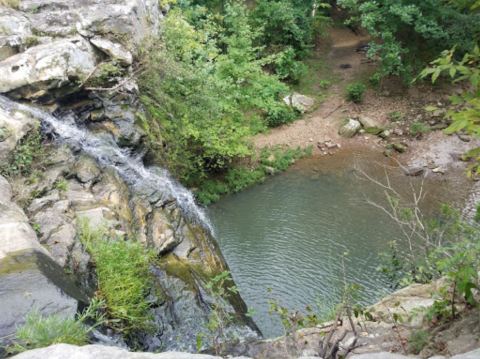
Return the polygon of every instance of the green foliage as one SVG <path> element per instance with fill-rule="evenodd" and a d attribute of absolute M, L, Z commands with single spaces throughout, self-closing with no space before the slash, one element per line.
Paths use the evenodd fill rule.
<path fill-rule="evenodd" d="M 451 96 L 451 100 L 452 108 L 448 111 L 447 116 L 452 122 L 445 132 L 449 134 L 464 131 L 477 137 L 480 137 L 480 48 L 477 44 L 472 51 L 468 52 L 458 61 L 455 56 L 456 52 L 456 48 L 444 51 L 439 58 L 431 62 L 430 66 L 424 69 L 419 76 L 421 78 L 430 78 L 434 84 L 441 75 L 446 75 L 454 82 L 464 82 L 469 85 L 468 89 L 460 95 Z M 469 175 L 478 175 L 480 172 L 478 150 L 474 150 L 465 156 L 476 159 L 476 162 L 469 170 Z"/>
<path fill-rule="evenodd" d="M 366 91 L 366 87 L 363 83 L 357 82 L 355 83 L 349 84 L 346 88 L 346 96 L 347 100 L 356 103 L 361 103 L 363 98 L 364 92 Z"/>
<path fill-rule="evenodd" d="M 275 70 L 280 79 L 290 81 L 294 83 L 298 83 L 298 82 L 305 74 L 307 72 L 306 65 L 296 59 L 296 55 L 295 51 L 292 47 L 288 47 L 277 55 L 275 61 Z"/>
<path fill-rule="evenodd" d="M 416 121 L 416 122 L 411 123 L 410 128 L 409 126 L 409 131 L 412 136 L 417 136 L 430 132 L 431 129 L 429 125 L 425 124 L 426 123 Z"/>
<path fill-rule="evenodd" d="M 25 137 L 21 139 L 4 164 L 0 164 L 0 174 L 10 177 L 15 176 L 27 176 L 31 175 L 34 168 L 41 168 L 46 160 L 45 149 L 42 143 L 42 138 L 40 130 L 37 126 L 29 132 Z"/>
<path fill-rule="evenodd" d="M 123 69 L 113 61 L 105 62 L 100 64 L 96 70 L 91 78 L 87 80 L 89 86 L 107 86 L 115 82 L 115 80 L 123 75 Z"/>
<path fill-rule="evenodd" d="M 456 317 L 456 304 L 461 301 L 468 306 L 474 306 L 478 305 L 473 293 L 479 288 L 480 254 L 480 229 L 477 225 L 464 222 L 459 213 L 447 206 L 443 206 L 440 212 L 434 220 L 426 221 L 418 211 L 409 209 L 396 204 L 397 222 L 402 226 L 404 233 L 407 228 L 411 229 L 409 244 L 410 248 L 408 252 L 400 252 L 394 244 L 390 252 L 384 255 L 384 265 L 381 269 L 390 279 L 394 287 L 408 285 L 412 283 L 427 283 L 443 277 L 445 285 L 436 293 L 434 305 L 427 312 L 427 319 L 436 322 Z"/>
<path fill-rule="evenodd" d="M 13 346 L 9 347 L 8 350 L 11 353 L 16 353 L 37 348 L 46 347 L 50 345 L 61 343 L 76 345 L 84 345 L 88 343 L 88 338 L 89 328 L 84 325 L 81 321 L 70 318 L 65 318 L 59 315 L 43 316 L 38 311 L 33 311 L 27 315 L 25 324 L 18 328 L 16 332 L 16 338 Z"/>
<path fill-rule="evenodd" d="M 92 230 L 86 222 L 81 222 L 79 230 L 80 240 L 92 257 L 95 265 L 98 283 L 97 297 L 105 303 L 108 320 L 107 325 L 127 335 L 136 331 L 147 331 L 151 329 L 150 305 L 145 299 L 152 287 L 152 280 L 149 267 L 152 256 L 140 243 L 127 240 L 116 239 L 116 240 L 109 239 L 103 230 Z"/>
<path fill-rule="evenodd" d="M 415 330 L 410 333 L 410 335 L 408 339 L 408 351 L 413 354 L 419 354 L 422 349 L 428 344 L 430 338 L 430 334 L 427 331 L 423 330 Z"/>
<path fill-rule="evenodd" d="M 66 179 L 64 178 L 62 178 L 58 180 L 54 183 L 54 188 L 61 192 L 66 192 L 68 189 L 68 183 Z"/>
<path fill-rule="evenodd" d="M 278 103 L 269 108 L 267 113 L 266 120 L 268 127 L 276 127 L 293 122 L 298 116 L 294 109 L 288 106 L 283 103 Z"/>
<path fill-rule="evenodd" d="M 267 176 L 277 172 L 285 171 L 291 165 L 301 158 L 311 154 L 311 149 L 287 149 L 276 148 L 272 149 L 263 149 L 257 163 L 253 163 L 252 168 L 241 166 L 231 167 L 222 178 L 210 179 L 203 182 L 196 194 L 198 201 L 204 205 L 210 204 L 219 200 L 222 195 L 238 192 L 257 183 L 263 182 Z"/>
<path fill-rule="evenodd" d="M 288 89 L 277 77 L 264 72 L 263 67 L 274 59 L 262 58 L 255 44 L 260 32 L 251 26 L 246 7 L 238 2 L 226 2 L 222 13 L 211 13 L 202 7 L 188 7 L 182 12 L 180 8 L 171 11 L 165 20 L 163 38 L 149 45 L 144 53 L 145 70 L 140 77 L 142 99 L 148 110 L 148 115 L 141 122 L 149 133 L 151 148 L 168 166 L 174 174 L 189 186 L 197 186 L 207 179 L 228 171 L 237 160 L 248 157 L 252 154 L 246 138 L 259 130 L 259 118 L 270 126 L 291 121 L 295 114 L 281 102 L 282 95 L 288 93 Z"/>
<path fill-rule="evenodd" d="M 403 120 L 404 118 L 404 114 L 398 111 L 394 111 L 387 114 L 388 118 L 388 119 L 393 122 L 399 122 Z"/>
<path fill-rule="evenodd" d="M 414 72 L 424 66 L 431 58 L 444 49 L 456 45 L 460 51 L 465 52 L 472 48 L 474 43 L 480 38 L 480 14 L 466 11 L 453 4 L 443 0 L 425 0 L 421 1 L 403 0 L 339 0 L 338 4 L 348 10 L 351 14 L 350 23 L 361 25 L 374 39 L 368 52 L 370 58 L 379 58 L 381 62 L 379 73 L 381 77 L 392 75 L 400 76 L 409 82 Z"/>

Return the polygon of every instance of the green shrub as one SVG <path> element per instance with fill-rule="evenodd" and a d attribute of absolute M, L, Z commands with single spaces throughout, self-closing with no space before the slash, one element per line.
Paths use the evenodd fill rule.
<path fill-rule="evenodd" d="M 409 131 L 412 136 L 417 136 L 430 132 L 431 129 L 430 126 L 422 122 L 418 122 L 418 121 L 412 123 L 409 128 Z"/>
<path fill-rule="evenodd" d="M 363 99 L 364 92 L 366 91 L 366 86 L 362 83 L 356 82 L 358 83 L 353 83 L 348 85 L 346 89 L 346 97 L 348 101 L 351 101 L 355 103 L 361 103 Z"/>
<path fill-rule="evenodd" d="M 328 89 L 332 84 L 332 82 L 330 80 L 322 79 L 319 83 L 320 88 L 324 89 Z"/>
<path fill-rule="evenodd" d="M 149 267 L 152 256 L 139 242 L 118 239 L 114 240 L 108 238 L 103 230 L 92 230 L 86 222 L 82 222 L 79 229 L 80 240 L 91 255 L 95 265 L 98 282 L 98 290 L 97 295 L 100 300 L 104 300 L 109 321 L 106 323 L 111 327 L 125 334 L 129 334 L 136 331 L 147 331 L 151 329 L 150 305 L 145 298 L 153 286 Z"/>
<path fill-rule="evenodd" d="M 291 47 L 287 47 L 285 50 L 278 54 L 275 63 L 275 71 L 280 79 L 290 81 L 296 83 L 306 74 L 307 70 L 306 65 L 296 59 L 296 55 L 295 50 Z"/>
<path fill-rule="evenodd" d="M 311 155 L 311 148 L 303 149 L 289 149 L 276 148 L 272 149 L 263 149 L 258 160 L 251 168 L 239 166 L 231 168 L 222 178 L 204 181 L 196 193 L 197 200 L 204 205 L 208 205 L 219 200 L 222 195 L 238 192 L 250 186 L 264 181 L 267 176 L 272 174 L 272 168 L 274 173 L 284 171 L 296 161 L 303 157 Z"/>
<path fill-rule="evenodd" d="M 413 354 L 419 354 L 424 347 L 428 344 L 430 337 L 429 333 L 427 331 L 423 330 L 415 330 L 411 332 L 411 333 L 408 340 L 408 351 Z"/>
<path fill-rule="evenodd" d="M 254 45 L 259 30 L 251 26 L 246 7 L 238 2 L 227 2 L 221 16 L 208 16 L 205 8 L 189 7 L 183 12 L 178 8 L 169 12 L 164 24 L 163 37 L 149 44 L 144 52 L 145 70 L 140 77 L 142 99 L 148 110 L 148 115 L 141 122 L 148 133 L 152 153 L 158 154 L 175 176 L 188 186 L 197 187 L 205 180 L 227 173 L 233 163 L 252 154 L 247 142 L 248 137 L 260 128 L 258 118 L 251 122 L 251 114 L 262 117 L 262 121 L 271 125 L 288 122 L 294 118 L 294 114 L 282 104 L 282 95 L 289 90 L 278 78 L 264 71 L 263 67 L 273 59 L 264 59 Z"/>
<path fill-rule="evenodd" d="M 234 168 L 228 172 L 225 178 L 227 185 L 231 192 L 237 192 L 254 184 L 264 181 L 265 177 L 265 173 L 262 169 L 258 169 L 238 168 Z"/>
<path fill-rule="evenodd" d="M 297 118 L 298 114 L 290 107 L 284 104 L 276 104 L 267 110 L 267 115 L 266 119 L 269 127 L 276 127 L 293 122 Z"/>
<path fill-rule="evenodd" d="M 16 332 L 15 344 L 7 350 L 12 353 L 20 352 L 37 348 L 46 347 L 50 345 L 61 343 L 76 345 L 84 345 L 88 343 L 88 335 L 89 329 L 81 322 L 72 318 L 64 318 L 59 315 L 53 315 L 45 317 L 35 310 L 27 315 L 25 324 L 18 328 Z"/>
<path fill-rule="evenodd" d="M 0 165 L 0 174 L 10 177 L 13 176 L 29 176 L 32 172 L 34 168 L 40 168 L 46 160 L 46 156 L 45 149 L 42 143 L 42 138 L 40 130 L 37 126 L 29 132 L 17 145 L 15 149 L 11 153 L 5 163 Z"/>
<path fill-rule="evenodd" d="M 403 120 L 404 116 L 402 112 L 398 111 L 394 111 L 387 114 L 388 118 L 391 122 L 399 122 Z"/>

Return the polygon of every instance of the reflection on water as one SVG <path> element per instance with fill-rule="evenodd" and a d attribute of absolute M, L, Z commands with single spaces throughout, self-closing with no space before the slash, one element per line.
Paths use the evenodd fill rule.
<path fill-rule="evenodd" d="M 400 238 L 397 227 L 386 215 L 366 203 L 366 198 L 382 201 L 383 193 L 379 187 L 359 177 L 354 166 L 368 168 L 371 175 L 381 179 L 384 175 L 383 167 L 375 165 L 375 161 L 392 166 L 384 158 L 367 153 L 353 155 L 346 151 L 334 157 L 312 159 L 303 161 L 287 172 L 239 194 L 227 197 L 210 208 L 210 215 L 216 230 L 217 239 L 243 297 L 249 307 L 255 311 L 254 318 L 266 337 L 270 337 L 282 334 L 278 320 L 268 314 L 268 298 L 272 297 L 292 310 L 303 310 L 305 306 L 319 304 L 320 311 L 325 312 L 339 301 L 345 272 L 347 280 L 360 284 L 363 288 L 360 297 L 365 304 L 373 303 L 389 291 L 388 283 L 376 269 L 379 264 L 378 254 L 387 249 L 389 241 Z M 442 201 L 449 198 L 449 181 L 427 180 L 426 186 L 429 190 L 428 203 Z M 409 192 L 409 179 L 397 170 L 390 170 L 391 181 L 404 193 Z"/>

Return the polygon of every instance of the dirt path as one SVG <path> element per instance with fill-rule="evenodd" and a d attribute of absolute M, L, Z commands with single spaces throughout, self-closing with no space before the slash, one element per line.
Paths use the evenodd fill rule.
<path fill-rule="evenodd" d="M 389 122 L 388 113 L 397 112 L 408 115 L 415 108 L 423 107 L 427 104 L 435 103 L 439 100 L 444 101 L 446 94 L 441 89 L 414 87 L 405 92 L 401 84 L 390 86 L 393 90 L 385 91 L 380 94 L 376 91 L 368 89 L 361 105 L 356 105 L 345 100 L 344 95 L 346 86 L 353 81 L 361 80 L 365 83 L 375 70 L 375 66 L 367 60 L 364 53 L 356 51 L 358 47 L 368 42 L 368 37 L 357 35 L 348 29 L 332 29 L 330 35 L 331 46 L 327 49 L 320 48 L 317 54 L 320 58 L 327 50 L 327 55 L 323 56 L 328 65 L 325 71 L 325 78 L 332 78 L 332 73 L 335 80 L 329 89 L 327 98 L 320 104 L 316 110 L 291 124 L 272 129 L 267 133 L 257 135 L 253 140 L 255 147 L 259 149 L 272 146 L 305 147 L 313 144 L 314 154 L 323 154 L 322 150 L 317 148 L 317 143 L 329 140 L 342 146 L 367 146 L 382 148 L 385 144 L 380 138 L 370 135 L 360 135 L 348 140 L 338 135 L 338 129 L 345 118 L 351 117 L 364 116 L 372 118 L 380 124 L 385 124 Z"/>

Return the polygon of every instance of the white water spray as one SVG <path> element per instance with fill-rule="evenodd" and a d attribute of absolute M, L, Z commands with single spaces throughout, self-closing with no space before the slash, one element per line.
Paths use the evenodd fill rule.
<path fill-rule="evenodd" d="M 167 201 L 171 199 L 175 200 L 185 216 L 190 220 L 203 226 L 213 234 L 213 229 L 205 212 L 196 204 L 192 193 L 172 178 L 167 170 L 155 167 L 146 168 L 140 157 L 133 156 L 129 150 L 120 148 L 110 135 L 94 135 L 86 129 L 80 128 L 72 121 L 59 119 L 52 115 L 40 109 L 15 102 L 3 96 L 0 96 L 0 106 L 9 111 L 20 111 L 38 119 L 45 125 L 50 127 L 60 140 L 71 147 L 79 149 L 96 160 L 101 166 L 114 168 L 134 191 L 140 191 L 148 195 L 157 195 L 162 200 Z"/>

